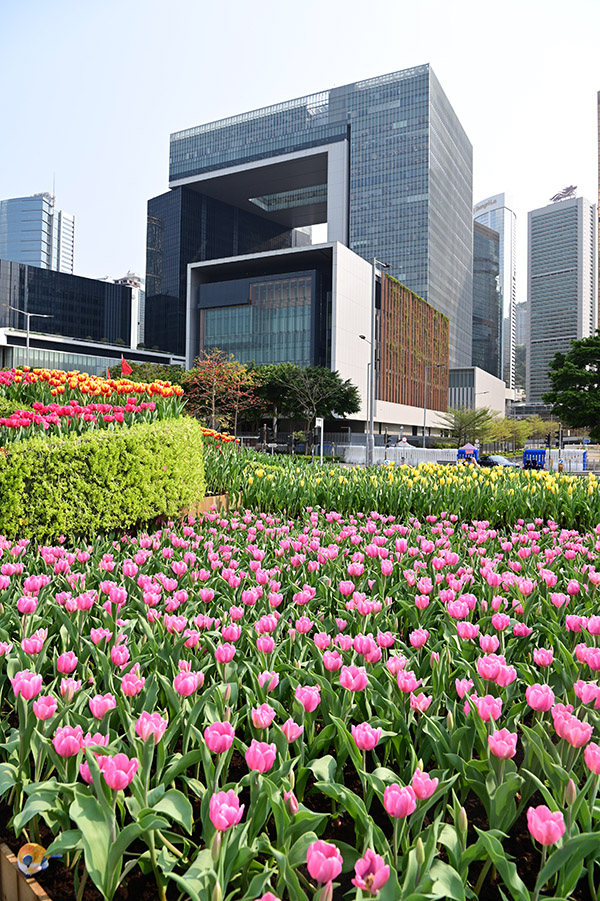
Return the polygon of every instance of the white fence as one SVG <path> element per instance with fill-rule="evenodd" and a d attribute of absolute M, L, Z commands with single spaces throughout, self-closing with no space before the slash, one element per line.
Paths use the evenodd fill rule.
<path fill-rule="evenodd" d="M 396 447 L 386 449 L 378 447 L 374 447 L 374 463 L 381 464 L 388 460 L 400 465 L 403 461 L 407 466 L 416 466 L 420 463 L 429 462 L 447 464 L 455 464 L 457 459 L 457 449 L 418 448 L 411 445 L 401 445 Z M 564 473 L 585 471 L 584 460 L 584 449 L 564 448 L 560 452 L 558 449 L 546 450 L 546 457 L 545 470 L 558 471 L 559 460 L 562 460 Z M 358 465 L 365 464 L 366 449 L 364 445 L 336 445 L 336 451 L 343 459 L 345 463 Z"/>

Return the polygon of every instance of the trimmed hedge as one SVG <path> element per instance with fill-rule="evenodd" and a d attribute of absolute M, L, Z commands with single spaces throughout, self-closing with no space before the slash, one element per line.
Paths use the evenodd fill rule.
<path fill-rule="evenodd" d="M 205 485 L 201 425 L 191 418 L 185 417 L 150 423 L 142 423 L 126 428 L 48 439 L 37 437 L 13 443 L 0 451 L 0 533 L 12 538 L 34 538 L 38 540 L 56 540 L 60 535 L 92 538 L 99 532 L 125 529 L 150 522 L 160 516 L 176 517 L 179 512 L 205 496 Z"/>

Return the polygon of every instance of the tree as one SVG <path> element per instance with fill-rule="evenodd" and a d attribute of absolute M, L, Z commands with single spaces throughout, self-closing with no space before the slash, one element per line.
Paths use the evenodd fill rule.
<path fill-rule="evenodd" d="M 257 375 L 224 351 L 215 348 L 205 352 L 195 360 L 195 368 L 186 374 L 183 384 L 186 400 L 186 411 L 208 422 L 211 428 L 232 428 L 236 432 L 239 418 L 259 402 L 254 390 L 258 382 Z"/>
<path fill-rule="evenodd" d="M 158 380 L 163 381 L 168 381 L 172 384 L 180 385 L 184 379 L 186 372 L 182 367 L 174 365 L 160 364 L 148 362 L 141 363 L 129 362 L 133 372 L 127 378 L 136 383 L 151 383 Z M 109 368 L 109 372 L 112 378 L 117 379 L 121 377 L 121 365 L 118 364 Z"/>
<path fill-rule="evenodd" d="M 557 353 L 550 364 L 548 375 L 553 390 L 542 395 L 543 402 L 553 404 L 553 413 L 562 423 L 574 428 L 590 428 L 590 438 L 600 442 L 600 333 L 584 339 L 572 341 L 571 348 L 567 354 Z"/>
<path fill-rule="evenodd" d="M 450 430 L 452 437 L 456 439 L 458 448 L 469 442 L 473 443 L 477 440 L 483 443 L 492 435 L 497 423 L 498 417 L 487 408 L 483 408 L 475 410 L 470 408 L 456 408 L 443 415 L 444 425 L 443 427 Z"/>
<path fill-rule="evenodd" d="M 286 363 L 271 367 L 265 375 L 264 382 L 271 397 L 276 398 L 274 406 L 278 415 L 294 418 L 302 418 L 305 422 L 307 431 L 311 430 L 317 416 L 325 417 L 342 416 L 358 412 L 360 408 L 360 396 L 357 388 L 348 380 L 342 380 L 338 372 L 333 372 L 325 367 L 312 367 L 302 368 L 293 364 Z M 258 367 L 258 371 L 262 373 L 263 367 Z"/>

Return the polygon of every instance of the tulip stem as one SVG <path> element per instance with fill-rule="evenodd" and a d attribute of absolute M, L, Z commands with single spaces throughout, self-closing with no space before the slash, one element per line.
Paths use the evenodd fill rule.
<path fill-rule="evenodd" d="M 543 869 L 546 861 L 547 853 L 547 846 L 543 844 L 542 848 L 540 865 L 539 869 L 540 873 Z M 532 897 L 532 901 L 537 901 L 540 891 L 543 887 L 536 883 L 534 893 Z M 539 875 L 538 878 L 539 881 Z"/>
<path fill-rule="evenodd" d="M 485 862 L 479 875 L 476 885 L 474 889 L 474 895 L 479 896 L 482 887 L 486 876 L 489 870 L 492 863 L 491 859 L 488 857 Z"/>

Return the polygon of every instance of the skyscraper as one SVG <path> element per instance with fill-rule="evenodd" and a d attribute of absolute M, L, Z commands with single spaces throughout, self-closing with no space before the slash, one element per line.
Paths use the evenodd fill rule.
<path fill-rule="evenodd" d="M 506 194 L 502 193 L 490 197 L 476 204 L 473 211 L 474 220 L 498 232 L 499 236 L 499 289 L 502 296 L 503 306 L 501 321 L 501 348 L 502 356 L 500 377 L 505 381 L 507 388 L 515 388 L 515 350 L 516 260 L 516 215 L 511 207 L 512 205 Z"/>
<path fill-rule="evenodd" d="M 478 367 L 502 380 L 502 296 L 499 284 L 499 248 L 500 240 L 499 233 L 475 220 L 473 242 L 473 318 L 472 365 Z"/>
<path fill-rule="evenodd" d="M 55 198 L 47 192 L 27 197 L 16 198 L 0 201 L 0 258 L 33 266 L 72 274 L 74 261 L 74 216 L 55 209 Z"/>
<path fill-rule="evenodd" d="M 594 335 L 598 320 L 598 306 L 595 256 L 596 248 L 596 207 L 584 198 L 571 198 L 553 203 L 528 213 L 528 332 L 527 355 L 527 403 L 540 403 L 542 394 L 549 389 L 548 367 L 556 352 L 568 353 L 572 341 Z"/>
<path fill-rule="evenodd" d="M 169 195 L 149 201 L 147 299 L 147 343 L 156 345 L 165 326 L 165 312 L 155 315 L 168 295 L 174 328 L 186 304 L 182 273 L 189 263 L 305 243 L 304 227 L 327 223 L 328 242 L 339 242 L 370 262 L 375 257 L 389 265 L 389 273 L 448 317 L 450 324 L 450 365 L 471 365 L 472 317 L 472 146 L 429 64 L 281 103 L 172 134 L 171 138 Z M 179 286 L 164 290 L 164 273 L 172 268 L 174 255 L 178 256 Z M 155 252 L 156 240 L 170 228 L 177 235 L 168 243 L 163 241 L 160 261 Z M 153 268 L 163 272 L 161 290 L 152 291 Z M 179 202 L 171 196 L 177 191 L 182 195 Z"/>

